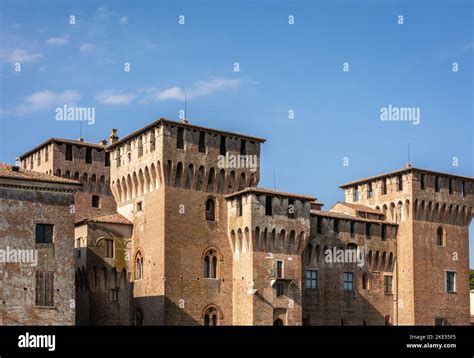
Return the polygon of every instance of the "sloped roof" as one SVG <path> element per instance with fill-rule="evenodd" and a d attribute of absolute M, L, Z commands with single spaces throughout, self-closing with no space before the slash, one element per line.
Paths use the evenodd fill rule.
<path fill-rule="evenodd" d="M 67 139 L 59 138 L 51 138 L 36 146 L 32 149 L 26 152 L 19 156 L 20 160 L 26 157 L 35 152 L 46 145 L 47 145 L 54 142 L 56 143 L 65 144 L 72 144 L 78 146 L 82 146 L 91 147 L 104 150 L 106 146 L 101 144 L 76 140 Z"/>
<path fill-rule="evenodd" d="M 276 196 L 294 198 L 306 201 L 315 201 L 317 197 L 314 197 L 303 195 L 284 192 L 269 189 L 253 187 L 249 187 L 240 191 L 229 194 L 224 196 L 226 199 L 242 195 L 243 194 L 251 193 L 260 194 L 266 194 Z"/>
<path fill-rule="evenodd" d="M 384 213 L 380 210 L 377 210 L 364 205 L 351 203 L 343 202 L 337 202 L 337 204 L 343 205 L 355 210 L 359 212 L 362 212 L 372 214 L 381 215 Z"/>
<path fill-rule="evenodd" d="M 83 219 L 75 223 L 77 225 L 89 222 L 96 223 L 109 223 L 114 224 L 133 225 L 130 221 L 123 216 L 117 212 L 113 212 L 111 213 L 103 214 L 95 217 Z"/>
<path fill-rule="evenodd" d="M 54 183 L 69 184 L 81 185 L 78 181 L 73 180 L 55 176 L 38 172 L 27 170 L 4 163 L 0 163 L 0 178 L 6 178 L 11 179 L 33 181 Z"/>

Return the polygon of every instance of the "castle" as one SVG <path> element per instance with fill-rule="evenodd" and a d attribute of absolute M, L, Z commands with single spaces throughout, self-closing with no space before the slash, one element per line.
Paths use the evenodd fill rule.
<path fill-rule="evenodd" d="M 0 211 L 3 217 L 0 234 L 5 244 L 21 237 L 25 245 L 39 248 L 49 255 L 42 272 L 23 277 L 23 264 L 6 264 L 0 273 L 2 324 L 155 325 L 469 325 L 468 230 L 474 204 L 474 178 L 414 168 L 410 164 L 399 170 L 343 184 L 345 200 L 325 211 L 315 197 L 259 188 L 260 148 L 265 139 L 162 118 L 120 139 L 113 129 L 108 142 L 99 143 L 53 138 L 20 156 L 20 167 L 0 165 Z"/>

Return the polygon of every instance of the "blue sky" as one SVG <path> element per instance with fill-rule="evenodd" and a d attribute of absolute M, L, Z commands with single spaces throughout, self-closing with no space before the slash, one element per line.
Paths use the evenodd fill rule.
<path fill-rule="evenodd" d="M 83 125 L 84 139 L 96 142 L 109 136 L 110 128 L 117 127 L 121 137 L 161 116 L 177 120 L 184 91 L 188 93 L 188 118 L 191 123 L 262 136 L 268 139 L 262 149 L 262 186 L 273 188 L 275 171 L 277 189 L 317 196 L 328 207 L 343 197 L 338 185 L 350 180 L 400 168 L 407 162 L 407 145 L 411 148 L 411 162 L 418 167 L 473 176 L 473 3 L 468 1 L 291 1 L 196 1 L 192 2 L 150 1 L 1 1 L 0 161 L 12 163 L 15 157 L 49 137 L 78 138 L 79 122 L 57 122 L 54 109 L 64 103 L 96 108 L 95 125 Z M 389 105 L 420 108 L 421 123 L 380 121 L 380 109 Z M 474 242 L 471 238 L 471 267 L 474 267 Z M 21 62 L 21 72 L 13 71 L 16 62 Z M 185 25 L 178 24 L 180 14 L 185 16 Z M 349 72 L 342 71 L 344 62 L 349 63 Z M 288 24 L 289 15 L 294 15 L 295 24 Z M 130 64 L 130 72 L 123 71 L 126 61 Z M 453 62 L 458 63 L 459 71 L 453 72 Z M 403 25 L 398 24 L 398 15 L 403 15 Z M 290 110 L 294 110 L 294 119 L 287 118 Z M 344 157 L 349 158 L 349 166 L 343 166 Z M 240 67 L 240 72 L 233 71 L 236 61 Z M 458 166 L 453 166 L 453 157 L 458 158 Z M 77 23 L 68 23 L 72 14 Z"/>

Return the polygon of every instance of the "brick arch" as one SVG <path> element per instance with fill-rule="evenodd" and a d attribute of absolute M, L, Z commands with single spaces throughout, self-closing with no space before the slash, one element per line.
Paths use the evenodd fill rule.
<path fill-rule="evenodd" d="M 174 185 L 177 188 L 181 188 L 183 185 L 183 177 L 184 167 L 182 162 L 178 162 L 176 166 Z"/>
<path fill-rule="evenodd" d="M 150 167 L 150 184 L 149 182 L 150 191 L 155 190 L 157 187 L 157 172 L 154 163 L 152 163 Z"/>
<path fill-rule="evenodd" d="M 137 173 L 134 171 L 132 175 L 132 198 L 134 198 L 138 196 L 138 192 L 139 186 Z"/>
<path fill-rule="evenodd" d="M 204 325 L 204 321 L 207 314 L 208 314 L 212 311 L 217 313 L 217 321 L 218 325 L 220 325 L 224 318 L 223 312 L 220 308 L 220 307 L 212 303 L 204 307 L 204 308 L 201 315 L 202 324 Z"/>
<path fill-rule="evenodd" d="M 168 160 L 166 164 L 165 179 L 167 185 L 171 186 L 173 184 L 173 162 L 170 160 Z"/>
<path fill-rule="evenodd" d="M 278 235 L 277 239 L 277 243 L 275 249 L 276 252 L 284 252 L 285 245 L 286 241 L 286 233 L 285 229 L 281 229 L 281 230 Z"/>
<path fill-rule="evenodd" d="M 253 247 L 253 251 L 255 251 L 255 252 L 259 250 L 260 238 L 261 235 L 259 226 L 256 226 L 253 231 L 252 239 Z"/>
<path fill-rule="evenodd" d="M 163 183 L 163 178 L 161 162 L 158 159 L 157 163 L 156 172 L 157 172 L 156 181 L 156 187 L 158 190 Z"/>
<path fill-rule="evenodd" d="M 96 174 L 94 174 L 90 177 L 89 192 L 94 194 L 97 193 L 97 179 Z"/>
<path fill-rule="evenodd" d="M 251 244 L 251 239 L 250 232 L 248 227 L 245 227 L 243 234 L 243 238 L 242 245 L 243 252 L 250 252 L 251 250 L 252 245 Z"/>
<path fill-rule="evenodd" d="M 224 169 L 222 169 L 219 171 L 218 178 L 217 189 L 217 193 L 222 194 L 224 194 L 226 182 L 226 174 Z"/>
<path fill-rule="evenodd" d="M 191 162 L 187 167 L 186 172 L 184 187 L 186 189 L 193 189 L 194 175 L 194 166 Z"/>
<path fill-rule="evenodd" d="M 207 180 L 206 191 L 211 193 L 215 192 L 215 179 L 216 173 L 214 168 L 212 166 L 209 171 Z"/>
<path fill-rule="evenodd" d="M 288 242 L 286 248 L 288 250 L 286 250 L 288 254 L 292 254 L 295 250 L 296 242 L 296 234 L 295 230 L 291 230 L 289 235 Z"/>
<path fill-rule="evenodd" d="M 269 248 L 270 252 L 274 252 L 275 250 L 276 239 L 277 237 L 276 230 L 274 227 L 271 232 L 270 237 L 268 241 L 269 241 Z"/>
<path fill-rule="evenodd" d="M 234 192 L 235 191 L 236 175 L 234 170 L 231 170 L 231 171 L 228 177 L 227 184 L 227 194 L 230 194 Z"/>
<path fill-rule="evenodd" d="M 131 200 L 132 198 L 132 189 L 133 191 L 132 179 L 129 173 L 127 176 L 127 200 Z"/>
<path fill-rule="evenodd" d="M 144 175 L 145 188 L 145 192 L 149 192 L 153 191 L 154 187 L 152 187 L 152 183 L 150 173 L 148 166 L 145 166 Z"/>
<path fill-rule="evenodd" d="M 239 191 L 244 189 L 246 186 L 246 174 L 245 172 L 241 172 L 240 176 L 238 189 Z"/>
<path fill-rule="evenodd" d="M 203 191 L 204 189 L 204 188 L 205 169 L 203 165 L 201 165 L 198 170 L 197 173 L 195 188 L 196 191 Z"/>

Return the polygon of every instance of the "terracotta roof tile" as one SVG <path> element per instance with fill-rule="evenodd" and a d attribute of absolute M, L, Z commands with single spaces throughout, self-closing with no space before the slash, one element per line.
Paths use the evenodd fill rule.
<path fill-rule="evenodd" d="M 80 185 L 80 183 L 76 181 L 69 179 L 59 177 L 38 172 L 27 170 L 4 163 L 0 163 L 0 178 L 4 178 L 22 180 L 34 181 L 54 183 L 71 184 L 75 184 Z M 18 170 L 14 170 L 15 167 Z"/>
<path fill-rule="evenodd" d="M 130 221 L 123 216 L 117 212 L 113 212 L 111 213 L 105 214 L 90 218 L 83 219 L 75 223 L 77 224 L 86 223 L 86 222 L 99 223 L 110 223 L 114 224 L 133 225 Z"/>
<path fill-rule="evenodd" d="M 267 194 L 275 196 L 287 197 L 299 199 L 307 201 L 314 201 L 317 199 L 314 197 L 284 192 L 277 191 L 263 188 L 251 187 L 239 191 L 231 194 L 230 194 L 223 196 L 226 198 L 230 198 L 244 194 L 250 193 L 261 194 Z"/>

